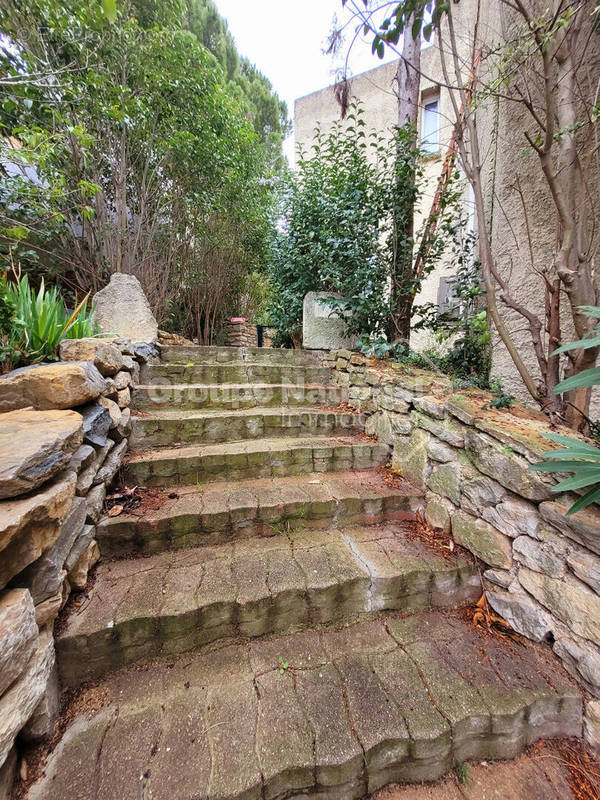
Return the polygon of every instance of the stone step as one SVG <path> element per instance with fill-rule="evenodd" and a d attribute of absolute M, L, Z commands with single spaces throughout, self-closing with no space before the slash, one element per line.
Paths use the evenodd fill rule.
<path fill-rule="evenodd" d="M 285 406 L 334 408 L 340 404 L 348 402 L 348 388 L 336 385 L 300 384 L 175 384 L 165 379 L 162 383 L 136 386 L 132 393 L 132 406 L 138 409 L 152 411 L 163 409 L 191 410 L 196 409 L 238 409 Z"/>
<path fill-rule="evenodd" d="M 201 487 L 185 487 L 178 489 L 151 490 L 147 511 L 143 504 L 132 513 L 104 519 L 97 527 L 96 536 L 104 559 L 121 558 L 200 546 L 204 544 L 214 545 L 253 536 L 269 536 L 281 531 L 300 527 L 327 529 L 343 526 L 379 524 L 385 521 L 414 519 L 414 511 L 422 506 L 422 491 L 407 484 L 398 489 L 387 486 L 382 476 L 376 471 L 347 472 L 242 481 L 234 484 L 219 483 Z"/>
<path fill-rule="evenodd" d="M 388 445 L 375 443 L 367 439 L 347 436 L 308 438 L 277 438 L 199 446 L 160 449 L 129 453 L 121 470 L 122 481 L 127 485 L 148 487 L 194 485 L 217 481 L 300 475 L 312 473 L 370 469 L 384 465 L 389 457 L 390 449 Z"/>
<path fill-rule="evenodd" d="M 167 380 L 177 384 L 247 384 L 256 383 L 279 384 L 329 384 L 332 380 L 332 370 L 318 366 L 288 364 L 249 363 L 203 364 L 173 364 L 169 363 L 147 364 L 142 367 L 140 375 L 140 384 L 151 384 Z"/>
<path fill-rule="evenodd" d="M 225 544 L 158 554 L 147 558 L 100 563 L 90 597 L 66 619 L 57 640 L 57 656 L 63 684 L 71 687 L 125 665 L 182 652 L 225 639 L 243 639 L 342 622 L 390 608 L 407 613 L 431 607 L 452 607 L 477 599 L 481 592 L 477 566 L 466 554 L 443 556 L 408 538 L 400 523 L 389 524 L 326 531 L 301 529 L 272 536 L 238 540 Z"/>
<path fill-rule="evenodd" d="M 320 366 L 322 358 L 322 351 L 249 347 L 195 346 L 168 346 L 160 346 L 161 362 L 172 364 L 189 364 L 202 365 L 237 363 L 244 363 L 280 365 L 313 366 Z"/>
<path fill-rule="evenodd" d="M 457 615 L 425 612 L 404 618 L 389 614 L 341 629 L 302 632 L 209 650 L 110 676 L 105 682 L 84 692 L 65 714 L 66 731 L 29 792 L 29 800 L 148 798 L 155 800 L 280 800 L 310 796 L 322 800 L 359 800 L 387 784 L 432 782 L 466 761 L 511 759 L 540 738 L 582 736 L 582 696 L 545 644 L 513 645 L 476 629 Z"/>
<path fill-rule="evenodd" d="M 342 411 L 327 411 L 317 408 L 302 408 L 268 407 L 264 408 L 217 411 L 208 409 L 203 411 L 190 411 L 168 410 L 132 416 L 132 430 L 128 445 L 135 450 L 181 445 L 218 443 L 256 439 L 263 437 L 329 435 L 342 432 L 359 432 L 364 430 L 365 415 Z"/>

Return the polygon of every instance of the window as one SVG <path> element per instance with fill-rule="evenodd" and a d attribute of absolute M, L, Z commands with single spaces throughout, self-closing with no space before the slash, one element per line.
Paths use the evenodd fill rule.
<path fill-rule="evenodd" d="M 423 103 L 421 132 L 421 145 L 423 150 L 427 153 L 434 153 L 439 151 L 439 97 L 428 100 Z"/>

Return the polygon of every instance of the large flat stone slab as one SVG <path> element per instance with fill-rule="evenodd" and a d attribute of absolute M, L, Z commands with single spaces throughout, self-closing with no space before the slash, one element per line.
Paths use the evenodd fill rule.
<path fill-rule="evenodd" d="M 268 364 L 290 366 L 317 366 L 321 364 L 322 356 L 321 352 L 302 349 L 212 346 L 183 346 L 161 345 L 160 349 L 162 362 L 171 365 L 205 364 L 209 365 L 235 363 Z"/>
<path fill-rule="evenodd" d="M 205 384 L 269 383 L 278 384 L 329 384 L 332 380 L 332 371 L 328 368 L 312 365 L 253 363 L 249 362 L 216 364 L 197 364 L 191 363 L 178 365 L 170 364 L 148 364 L 141 367 L 140 382 L 146 384 L 168 380 L 174 383 Z"/>
<path fill-rule="evenodd" d="M 0 594 L 0 696 L 22 674 L 36 647 L 38 636 L 34 605 L 30 593 L 25 589 L 13 589 Z"/>
<path fill-rule="evenodd" d="M 335 530 L 293 530 L 268 537 L 255 537 L 219 545 L 159 554 L 150 558 L 100 564 L 88 602 L 72 613 L 57 641 L 62 681 L 71 686 L 120 666 L 160 655 L 181 652 L 225 638 L 258 636 L 347 620 L 357 615 L 370 614 L 386 609 L 400 609 L 406 612 L 427 608 L 454 606 L 477 599 L 481 591 L 476 565 L 464 556 L 439 556 L 418 542 L 408 540 L 399 523 Z"/>
<path fill-rule="evenodd" d="M 391 615 L 339 629 L 302 632 L 192 654 L 114 675 L 79 699 L 84 712 L 72 711 L 64 734 L 28 795 L 29 800 L 59 800 L 145 796 L 160 800 L 268 798 L 272 800 L 304 796 L 345 800 L 363 798 L 388 783 L 435 781 L 468 758 L 489 761 L 515 757 L 528 745 L 546 736 L 581 736 L 582 696 L 546 646 L 533 644 L 515 649 L 473 628 L 460 617 L 423 613 L 398 620 Z"/>
<path fill-rule="evenodd" d="M 122 470 L 122 479 L 127 485 L 152 486 L 194 485 L 218 481 L 298 475 L 316 472 L 329 472 L 353 469 L 361 470 L 380 467 L 387 462 L 390 450 L 388 446 L 348 435 L 333 437 L 304 438 L 298 437 L 263 439 L 253 441 L 224 443 L 212 445 L 171 448 L 129 453 Z"/>
<path fill-rule="evenodd" d="M 36 365 L 20 368 L 0 377 L 0 412 L 29 407 L 42 410 L 75 408 L 96 399 L 105 389 L 105 380 L 93 364 L 86 362 L 63 362 Z"/>
<path fill-rule="evenodd" d="M 82 442 L 82 416 L 76 412 L 63 410 L 38 411 L 31 409 L 23 409 L 0 415 L 0 499 L 14 497 L 32 491 L 50 479 L 67 466 L 72 455 Z"/>
<path fill-rule="evenodd" d="M 268 537 L 287 529 L 327 529 L 340 526 L 380 524 L 385 521 L 415 519 L 415 510 L 421 506 L 421 492 L 407 484 L 398 489 L 388 486 L 376 470 L 333 473 L 316 473 L 291 477 L 259 479 L 190 487 L 170 487 L 150 495 L 151 504 L 158 499 L 159 507 L 145 511 L 143 506 L 132 513 L 104 519 L 98 526 L 97 536 L 104 558 L 121 558 L 203 545 L 212 545 L 259 535 Z"/>

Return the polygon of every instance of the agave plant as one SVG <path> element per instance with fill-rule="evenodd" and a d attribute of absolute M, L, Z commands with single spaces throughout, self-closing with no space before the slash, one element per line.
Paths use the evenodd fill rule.
<path fill-rule="evenodd" d="M 37 293 L 32 289 L 27 276 L 23 276 L 15 283 L 4 283 L 3 289 L 7 306 L 12 310 L 8 339 L 13 352 L 13 361 L 24 364 L 36 363 L 40 361 L 55 359 L 60 341 L 65 338 L 79 338 L 96 335 L 95 326 L 87 309 L 89 294 L 79 303 L 72 313 L 69 312 L 57 287 L 46 289 L 43 279 Z"/>
<path fill-rule="evenodd" d="M 563 446 L 563 449 L 547 451 L 542 457 L 547 461 L 533 465 L 529 468 L 539 472 L 557 473 L 572 472 L 572 477 L 562 480 L 551 489 L 555 492 L 562 492 L 586 489 L 585 493 L 570 507 L 567 513 L 572 514 L 600 500 L 600 448 L 583 442 L 578 439 L 548 433 L 545 437 Z M 557 385 L 553 391 L 557 394 L 579 388 L 585 388 L 600 384 L 600 367 L 593 367 L 568 378 Z M 575 349 L 586 349 L 600 346 L 600 323 L 588 338 L 569 343 L 554 351 L 553 356 Z M 600 307 L 586 306 L 581 308 L 589 318 L 600 319 Z"/>

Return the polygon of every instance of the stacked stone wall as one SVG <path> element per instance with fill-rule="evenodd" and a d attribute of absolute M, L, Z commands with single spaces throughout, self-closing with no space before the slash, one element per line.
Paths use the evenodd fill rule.
<path fill-rule="evenodd" d="M 392 467 L 423 491 L 423 513 L 430 526 L 447 532 L 454 542 L 468 549 L 481 560 L 483 581 L 489 605 L 524 636 L 535 641 L 547 640 L 570 673 L 596 698 L 600 697 L 600 509 L 596 504 L 572 516 L 566 514 L 575 497 L 553 493 L 554 477 L 528 470 L 530 465 L 539 461 L 543 452 L 556 446 L 543 437 L 550 429 L 542 415 L 521 407 L 498 410 L 489 407 L 490 396 L 478 390 L 455 391 L 446 376 L 369 361 L 360 354 L 340 349 L 324 355 L 324 364 L 333 368 L 337 383 L 348 387 L 350 404 L 368 416 L 366 432 L 393 446 Z M 600 715 L 593 721 L 600 705 L 591 703 L 588 725 L 600 724 Z"/>
<path fill-rule="evenodd" d="M 54 621 L 71 594 L 85 588 L 89 571 L 100 556 L 95 533 L 109 487 L 120 466 L 129 443 L 131 386 L 139 380 L 140 365 L 157 355 L 153 346 L 120 339 L 65 340 L 60 347 L 60 361 L 16 370 L 0 378 L 0 796 L 10 781 L 16 762 L 15 741 L 36 742 L 52 735 L 60 702 L 54 650 Z"/>

